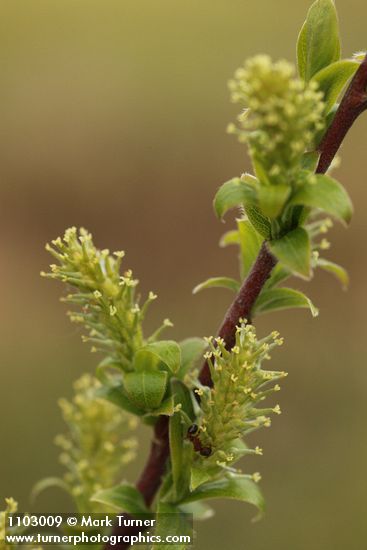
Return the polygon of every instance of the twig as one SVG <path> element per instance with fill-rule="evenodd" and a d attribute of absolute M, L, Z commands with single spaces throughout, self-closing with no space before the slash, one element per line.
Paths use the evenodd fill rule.
<path fill-rule="evenodd" d="M 160 416 L 154 428 L 154 433 L 149 455 L 148 459 L 137 483 L 136 486 L 143 496 L 146 505 L 150 506 L 161 484 L 163 476 L 165 472 L 166 464 L 169 454 L 168 420 L 168 416 Z M 130 526 L 121 527 L 115 526 L 113 532 L 113 536 L 128 537 L 137 535 L 143 528 L 132 525 Z M 120 542 L 114 545 L 108 544 L 105 546 L 105 550 L 115 550 L 117 549 L 124 550 L 130 547 L 129 542 Z M 124 514 L 127 519 L 128 514 Z"/>
<path fill-rule="evenodd" d="M 325 173 L 329 167 L 332 161 L 340 147 L 348 131 L 361 113 L 367 109 L 367 54 L 350 84 L 342 100 L 332 123 L 321 142 L 318 150 L 321 154 L 316 172 L 319 173 Z"/>

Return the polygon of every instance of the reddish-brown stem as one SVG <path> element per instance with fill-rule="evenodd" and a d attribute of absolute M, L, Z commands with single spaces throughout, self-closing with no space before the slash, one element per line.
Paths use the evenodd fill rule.
<path fill-rule="evenodd" d="M 319 147 L 320 157 L 316 173 L 325 173 L 328 169 L 347 133 L 356 119 L 367 107 L 367 55 L 356 73 L 342 100 L 337 112 Z M 229 348 L 234 344 L 235 330 L 240 318 L 250 319 L 252 308 L 264 285 L 276 264 L 276 260 L 268 249 L 266 243 L 264 243 L 249 275 L 243 284 L 237 296 L 228 311 L 218 333 L 224 340 Z M 169 454 L 168 423 L 168 418 L 161 416 L 156 424 L 149 457 L 137 485 L 147 505 L 151 504 L 160 486 Z M 208 364 L 204 363 L 199 376 L 201 383 L 208 386 L 212 385 Z M 131 535 L 135 532 L 130 528 L 115 528 L 114 535 Z M 113 548 L 125 549 L 129 547 L 129 543 L 120 543 Z"/>
<path fill-rule="evenodd" d="M 154 428 L 154 435 L 151 445 L 149 457 L 137 483 L 137 487 L 143 496 L 146 504 L 150 506 L 160 486 L 169 452 L 168 421 L 168 416 L 160 416 Z"/>
<path fill-rule="evenodd" d="M 330 165 L 341 145 L 347 133 L 357 118 L 363 111 L 367 109 L 367 54 L 350 84 L 342 100 L 332 123 L 320 144 L 319 151 L 321 154 L 317 169 L 317 173 L 325 173 Z"/>
<path fill-rule="evenodd" d="M 257 258 L 250 273 L 243 283 L 241 288 L 227 312 L 220 328 L 218 334 L 224 341 L 227 348 L 234 347 L 236 327 L 241 318 L 245 319 L 249 321 L 254 304 L 277 262 L 276 258 L 271 254 L 267 247 L 266 241 L 264 241 Z M 212 383 L 209 366 L 206 360 L 202 367 L 199 377 L 200 383 L 209 387 Z"/>
<path fill-rule="evenodd" d="M 154 427 L 154 432 L 148 459 L 136 485 L 137 488 L 141 493 L 147 506 L 151 505 L 160 486 L 166 468 L 166 464 L 169 454 L 168 420 L 168 416 L 160 416 Z M 120 527 L 116 526 L 113 531 L 113 535 L 118 537 L 130 537 L 139 533 L 142 529 L 133 525 L 125 527 Z M 105 546 L 105 550 L 114 550 L 118 549 L 123 550 L 130 547 L 130 543 L 121 541 L 114 545 L 108 544 Z M 128 517 L 127 513 L 124 517 Z"/>

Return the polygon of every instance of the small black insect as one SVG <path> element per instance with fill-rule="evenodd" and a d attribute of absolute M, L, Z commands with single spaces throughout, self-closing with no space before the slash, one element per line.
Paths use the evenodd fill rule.
<path fill-rule="evenodd" d="M 193 436 L 197 434 L 199 428 L 197 424 L 192 424 L 188 429 L 187 433 L 189 437 L 190 436 Z"/>
<path fill-rule="evenodd" d="M 202 447 L 199 451 L 202 456 L 207 457 L 211 456 L 212 452 L 212 451 L 211 447 L 207 446 L 206 447 Z"/>
<path fill-rule="evenodd" d="M 203 447 L 201 442 L 198 436 L 199 427 L 195 424 L 193 424 L 188 428 L 187 433 L 187 437 L 191 442 L 193 445 L 195 452 L 199 452 L 201 456 L 208 457 L 212 454 L 212 450 L 211 447 L 207 446 Z"/>

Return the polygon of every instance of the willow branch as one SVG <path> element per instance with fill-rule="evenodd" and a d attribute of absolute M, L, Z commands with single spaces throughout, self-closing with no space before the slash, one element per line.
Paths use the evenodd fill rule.
<path fill-rule="evenodd" d="M 322 140 L 318 149 L 320 156 L 316 172 L 321 174 L 326 172 L 340 147 L 347 133 L 357 118 L 367 107 L 367 54 L 349 86 L 341 102 L 333 121 Z M 240 318 L 250 320 L 252 308 L 272 270 L 276 264 L 276 259 L 272 255 L 264 242 L 257 258 L 249 275 L 243 284 L 237 296 L 227 312 L 223 322 L 217 334 L 224 339 L 226 345 L 229 349 L 234 345 L 235 331 Z M 201 369 L 199 380 L 203 385 L 212 386 L 209 367 L 207 360 Z"/>
<path fill-rule="evenodd" d="M 357 118 L 367 107 L 367 54 L 349 86 L 341 102 L 337 112 L 332 122 L 318 148 L 320 155 L 319 163 L 316 172 L 325 173 L 329 168 L 347 133 Z M 253 306 L 263 287 L 276 264 L 276 260 L 267 247 L 265 241 L 249 275 L 243 284 L 238 294 L 226 314 L 218 333 L 224 340 L 228 347 L 233 346 L 236 326 L 241 318 L 250 319 Z M 154 434 L 149 457 L 137 484 L 137 487 L 141 493 L 147 505 L 151 504 L 161 484 L 169 454 L 168 423 L 168 417 L 161 416 L 155 425 Z M 201 383 L 208 386 L 212 385 L 208 363 L 204 363 L 199 376 Z M 115 527 L 114 535 L 133 535 L 131 528 L 119 528 Z M 129 543 L 121 543 L 113 547 L 123 550 L 129 547 Z"/>
<path fill-rule="evenodd" d="M 349 130 L 355 121 L 362 112 L 367 109 L 367 55 L 366 55 L 349 86 L 342 100 L 332 123 L 320 144 L 318 149 L 321 155 L 317 169 L 317 173 L 325 173 L 328 169 Z"/>

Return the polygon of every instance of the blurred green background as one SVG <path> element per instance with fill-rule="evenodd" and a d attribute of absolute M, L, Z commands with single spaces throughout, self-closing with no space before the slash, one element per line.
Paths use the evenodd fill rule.
<path fill-rule="evenodd" d="M 296 35 L 309 6 L 309 0 L 100 0 L 2 0 L 0 8 L 0 50 L 1 252 L 1 414 L 0 495 L 18 498 L 22 509 L 30 509 L 29 490 L 39 478 L 61 472 L 52 438 L 63 428 L 56 402 L 59 396 L 71 396 L 71 382 L 84 371 L 93 372 L 96 359 L 81 342 L 79 332 L 66 320 L 65 307 L 57 302 L 62 290 L 58 284 L 40 279 L 38 272 L 50 263 L 43 245 L 71 225 L 82 225 L 93 231 L 97 245 L 128 251 L 125 266 L 132 267 L 144 293 L 151 289 L 160 295 L 147 322 L 149 329 L 168 316 L 175 322 L 172 337 L 214 334 L 231 297 L 226 291 L 208 291 L 194 297 L 190 292 L 194 285 L 210 275 L 237 275 L 235 251 L 217 249 L 220 234 L 233 226 L 233 215 L 224 226 L 215 219 L 210 201 L 220 183 L 251 168 L 242 146 L 224 132 L 238 109 L 230 104 L 225 83 L 245 57 L 261 52 L 294 60 Z M 261 471 L 267 503 L 267 517 L 256 525 L 250 522 L 253 512 L 249 507 L 230 502 L 216 504 L 217 518 L 198 527 L 197 550 L 241 549 L 358 550 L 366 547 L 367 461 L 366 419 L 367 415 L 366 333 L 365 246 L 366 222 L 367 116 L 358 121 L 343 147 L 343 162 L 337 176 L 348 187 L 357 209 L 349 231 L 336 226 L 331 235 L 334 245 L 328 257 L 343 263 L 350 270 L 352 285 L 346 294 L 330 276 L 318 274 L 307 291 L 322 312 L 316 321 L 304 310 L 277 314 L 257 320 L 260 333 L 276 328 L 286 337 L 286 345 L 274 354 L 273 366 L 290 372 L 279 398 L 284 414 L 274 420 L 272 429 L 256 433 L 251 441 L 264 447 L 265 456 L 244 462 L 244 471 Z M 337 0 L 345 56 L 366 47 L 367 4 L 362 0 Z M 55 490 L 41 496 L 34 511 L 67 510 L 67 501 Z M 141 467 L 149 440 L 145 436 L 140 455 L 127 474 L 132 481 Z"/>

